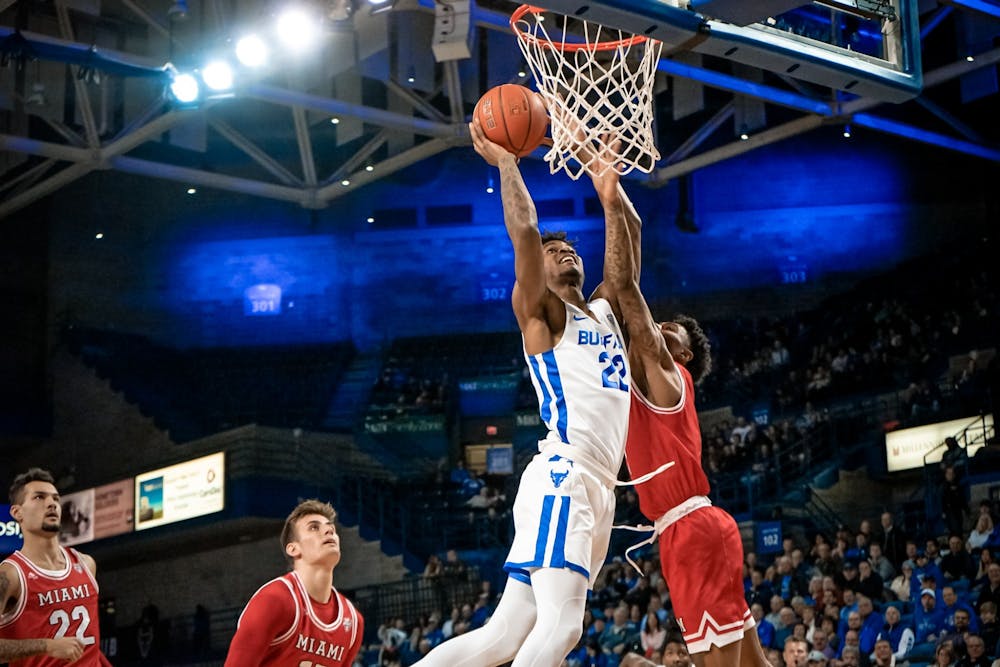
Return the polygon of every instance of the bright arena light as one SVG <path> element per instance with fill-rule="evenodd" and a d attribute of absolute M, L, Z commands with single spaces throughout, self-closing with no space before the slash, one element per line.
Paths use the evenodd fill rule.
<path fill-rule="evenodd" d="M 298 8 L 291 8 L 286 10 L 278 17 L 276 28 L 279 39 L 291 50 L 295 52 L 301 52 L 311 47 L 317 40 L 319 36 L 319 20 Z"/>
<path fill-rule="evenodd" d="M 171 93 L 179 103 L 190 103 L 196 101 L 200 95 L 199 85 L 194 76 L 187 73 L 175 75 L 170 87 Z"/>
<path fill-rule="evenodd" d="M 243 66 L 254 68 L 262 66 L 267 60 L 269 55 L 269 50 L 266 43 L 257 35 L 253 34 L 242 37 L 237 43 L 235 51 L 238 59 Z"/>
<path fill-rule="evenodd" d="M 225 91 L 233 88 L 233 72 L 231 66 L 226 61 L 217 60 L 209 63 L 202 69 L 202 78 L 208 88 L 214 91 Z"/>

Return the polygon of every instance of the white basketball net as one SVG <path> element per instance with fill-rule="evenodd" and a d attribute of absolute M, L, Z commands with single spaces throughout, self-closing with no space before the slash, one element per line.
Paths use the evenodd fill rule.
<path fill-rule="evenodd" d="M 584 173 L 602 174 L 613 167 L 623 174 L 636 169 L 650 174 L 660 157 L 653 141 L 653 86 L 662 43 L 564 15 L 555 21 L 541 19 L 541 9 L 531 7 L 518 19 L 515 11 L 511 24 L 549 113 L 553 145 L 543 158 L 549 163 L 551 174 L 563 169 L 574 181 Z M 545 22 L 561 24 L 551 26 L 551 38 Z"/>

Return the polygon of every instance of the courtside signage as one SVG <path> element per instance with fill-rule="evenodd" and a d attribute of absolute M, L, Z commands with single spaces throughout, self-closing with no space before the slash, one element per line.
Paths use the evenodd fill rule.
<path fill-rule="evenodd" d="M 991 414 L 982 419 L 971 417 L 943 422 L 886 433 L 886 443 L 887 471 L 892 472 L 907 470 L 922 467 L 924 463 L 924 455 L 943 444 L 946 437 L 954 436 L 968 428 L 970 445 L 966 451 L 970 457 L 984 445 L 983 429 L 989 434 L 994 432 L 993 415 Z M 926 463 L 938 463 L 946 448 L 940 446 L 928 459 Z"/>
<path fill-rule="evenodd" d="M 0 504 L 0 555 L 4 555 L 12 553 L 17 550 L 23 545 L 23 537 L 18 523 L 10 516 L 10 505 Z"/>
<path fill-rule="evenodd" d="M 142 474 L 135 478 L 135 529 L 141 530 L 224 510 L 224 452 L 211 455 Z"/>

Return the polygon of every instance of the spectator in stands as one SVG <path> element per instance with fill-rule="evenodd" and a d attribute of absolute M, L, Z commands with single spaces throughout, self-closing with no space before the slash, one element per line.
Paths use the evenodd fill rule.
<path fill-rule="evenodd" d="M 944 585 L 944 576 L 939 568 L 934 562 L 929 560 L 925 552 L 921 550 L 917 553 L 913 577 L 920 582 L 925 588 L 928 580 L 932 581 L 934 588 L 938 589 Z"/>
<path fill-rule="evenodd" d="M 885 607 L 885 622 L 877 638 L 888 641 L 895 657 L 897 662 L 902 662 L 908 655 L 915 642 L 913 630 L 907 625 L 901 622 L 901 614 L 898 607 L 893 605 Z"/>
<path fill-rule="evenodd" d="M 979 554 L 977 571 L 972 586 L 973 589 L 980 590 L 987 585 L 988 579 L 988 572 L 989 566 L 995 561 L 991 549 L 984 547 Z"/>
<path fill-rule="evenodd" d="M 913 566 L 908 562 L 903 562 L 900 574 L 895 577 L 890 585 L 890 590 L 899 600 L 908 601 L 912 600 L 913 596 L 912 590 L 913 574 Z"/>
<path fill-rule="evenodd" d="M 816 546 L 816 557 L 814 561 L 814 566 L 817 572 L 824 576 L 833 576 L 841 572 L 843 567 L 840 559 L 835 556 L 830 545 L 824 541 Z"/>
<path fill-rule="evenodd" d="M 658 616 L 655 611 L 650 611 L 645 614 L 644 626 L 640 634 L 641 645 L 647 658 L 651 657 L 652 653 L 663 649 L 667 634 L 666 628 L 662 627 Z"/>
<path fill-rule="evenodd" d="M 955 616 L 959 611 L 964 612 L 968 619 L 971 620 L 971 631 L 978 632 L 978 621 L 972 607 L 964 601 L 960 600 L 953 586 L 947 585 L 942 588 L 941 595 L 943 604 L 944 620 L 945 629 L 950 633 L 954 633 L 956 624 Z"/>
<path fill-rule="evenodd" d="M 869 661 L 868 656 L 862 655 L 856 646 L 846 646 L 840 657 L 831 661 L 831 667 L 869 667 Z"/>
<path fill-rule="evenodd" d="M 941 501 L 942 517 L 950 534 L 964 534 L 964 522 L 968 507 L 964 488 L 959 479 L 956 470 L 953 466 L 944 467 L 944 479 L 941 489 Z"/>
<path fill-rule="evenodd" d="M 959 660 L 956 667 L 991 667 L 992 659 L 985 653 L 985 644 L 981 636 L 973 634 L 969 634 L 965 640 L 967 655 Z"/>
<path fill-rule="evenodd" d="M 881 516 L 881 521 L 882 533 L 880 537 L 880 543 L 884 554 L 897 569 L 904 559 L 905 555 L 906 541 L 906 537 L 902 530 L 895 525 L 893 514 L 887 510 Z"/>
<path fill-rule="evenodd" d="M 995 604 L 991 602 L 984 602 L 979 611 L 980 629 L 979 633 L 985 643 L 987 654 L 1000 658 L 1000 624 L 997 619 L 997 608 Z"/>
<path fill-rule="evenodd" d="M 941 566 L 942 573 L 947 580 L 962 580 L 971 581 L 976 572 L 976 564 L 971 555 L 965 548 L 965 544 L 961 534 L 953 533 L 949 536 L 949 552 L 942 557 Z"/>
<path fill-rule="evenodd" d="M 884 583 L 881 577 L 873 571 L 871 563 L 867 560 L 861 560 L 858 564 L 858 579 L 856 584 L 857 592 L 873 600 L 877 600 L 881 601 L 884 597 Z"/>
<path fill-rule="evenodd" d="M 954 467 L 963 462 L 966 458 L 966 453 L 965 449 L 961 448 L 956 438 L 952 436 L 947 436 L 945 440 L 946 449 L 942 456 L 940 464 L 942 470 L 948 467 Z"/>
<path fill-rule="evenodd" d="M 878 542 L 874 541 L 869 544 L 869 561 L 872 567 L 873 571 L 879 575 L 887 589 L 896 575 L 896 571 L 889 559 L 885 557 L 882 551 L 882 545 Z"/>
<path fill-rule="evenodd" d="M 755 567 L 750 569 L 750 585 L 746 592 L 746 597 L 748 605 L 759 604 L 763 607 L 765 604 L 769 604 L 773 593 L 770 582 L 764 579 L 763 571 L 759 568 Z"/>
<path fill-rule="evenodd" d="M 784 644 L 782 655 L 783 663 L 785 667 L 806 667 L 807 659 L 809 651 L 808 643 L 804 640 L 790 635 Z"/>
<path fill-rule="evenodd" d="M 608 658 L 608 664 L 612 667 L 617 666 L 623 654 L 627 652 L 628 646 L 637 640 L 637 632 L 628 619 L 628 607 L 623 604 L 615 608 L 612 617 L 613 622 L 605 628 L 599 639 L 601 649 Z"/>
<path fill-rule="evenodd" d="M 776 630 L 781 628 L 780 611 L 785 605 L 784 599 L 779 594 L 774 594 L 771 598 L 769 604 L 770 611 L 766 614 L 765 619 L 773 625 Z"/>
<path fill-rule="evenodd" d="M 874 647 L 874 643 L 885 622 L 881 614 L 875 610 L 872 600 L 868 597 L 860 594 L 857 598 L 858 612 L 861 622 L 861 627 L 859 631 L 859 644 L 863 654 L 869 654 Z"/>
<path fill-rule="evenodd" d="M 808 653 L 806 662 L 808 667 L 827 667 L 830 658 L 824 652 L 814 649 Z"/>
<path fill-rule="evenodd" d="M 940 544 L 936 538 L 930 538 L 926 541 L 925 548 L 925 552 L 929 562 L 935 564 L 940 568 L 942 556 L 940 549 Z"/>
<path fill-rule="evenodd" d="M 966 653 L 966 639 L 968 635 L 973 633 L 970 627 L 970 613 L 964 609 L 958 609 L 953 615 L 953 625 L 950 629 L 946 626 L 945 632 L 940 641 L 950 641 L 957 657 L 962 658 Z"/>
<path fill-rule="evenodd" d="M 443 572 L 443 566 L 440 557 L 436 554 L 431 554 L 428 558 L 423 574 L 424 578 L 435 578 L 440 576 Z"/>
<path fill-rule="evenodd" d="M 937 645 L 934 654 L 934 662 L 932 663 L 933 667 L 951 667 L 955 664 L 954 656 L 954 652 L 950 643 L 942 643 Z"/>
<path fill-rule="evenodd" d="M 783 646 L 788 638 L 793 635 L 797 620 L 794 610 L 789 606 L 783 606 L 779 613 L 779 623 L 776 627 L 775 640 L 775 644 Z M 801 638 L 805 640 L 804 633 Z"/>
<path fill-rule="evenodd" d="M 456 549 L 449 549 L 446 553 L 446 558 L 442 570 L 442 575 L 452 579 L 461 579 L 465 577 L 467 573 L 467 566 L 459 557 Z"/>
<path fill-rule="evenodd" d="M 917 644 L 936 642 L 944 631 L 944 617 L 941 609 L 937 607 L 935 591 L 931 589 L 922 589 L 919 603 L 914 612 L 915 640 Z"/>
<path fill-rule="evenodd" d="M 893 653 L 889 640 L 881 639 L 875 642 L 872 664 L 872 667 L 895 667 L 897 660 L 896 655 Z"/>
<path fill-rule="evenodd" d="M 770 581 L 772 590 L 786 601 L 790 601 L 793 597 L 805 595 L 808 591 L 808 581 L 794 570 L 792 558 L 787 555 L 781 555 L 776 562 L 776 569 L 774 578 Z"/>
<path fill-rule="evenodd" d="M 983 547 L 994 530 L 994 524 L 990 514 L 981 512 L 978 516 L 975 526 L 969 535 L 966 546 L 969 551 L 973 552 Z"/>
<path fill-rule="evenodd" d="M 763 607 L 760 603 L 755 603 L 750 606 L 752 615 L 756 623 L 756 628 L 762 647 L 767 648 L 775 648 L 774 640 L 775 630 L 773 624 L 766 620 L 764 616 Z"/>
<path fill-rule="evenodd" d="M 817 627 L 812 634 L 813 640 L 812 644 L 814 649 L 821 652 L 826 656 L 828 660 L 836 656 L 837 651 L 834 649 L 829 640 L 829 636 L 826 630 L 821 627 Z"/>
<path fill-rule="evenodd" d="M 991 602 L 1000 608 L 1000 563 L 993 562 L 988 565 L 986 570 L 987 580 L 981 588 L 976 605 L 980 608 L 984 602 Z"/>

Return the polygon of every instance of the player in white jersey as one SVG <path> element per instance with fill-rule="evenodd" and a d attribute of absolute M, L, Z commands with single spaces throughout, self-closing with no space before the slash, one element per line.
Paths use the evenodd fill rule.
<path fill-rule="evenodd" d="M 536 455 L 523 473 L 514 506 L 515 536 L 504 568 L 509 575 L 503 595 L 490 621 L 482 628 L 442 643 L 418 664 L 422 667 L 461 667 L 501 665 L 513 660 L 513 667 L 557 667 L 580 638 L 587 593 L 606 556 L 614 509 L 614 483 L 623 458 L 628 416 L 630 379 L 618 317 L 617 298 L 602 282 L 589 302 L 583 297 L 584 264 L 563 234 L 541 236 L 538 229 L 536 212 L 513 155 L 487 139 L 476 121 L 469 127 L 476 151 L 491 165 L 499 168 L 505 224 L 514 249 L 516 282 L 512 292 L 512 306 L 522 334 L 524 352 L 538 396 L 541 417 L 549 430 Z M 620 203 L 617 179 L 594 178 L 594 185 L 603 204 L 612 197 Z M 605 255 L 605 273 L 620 259 Z"/>

